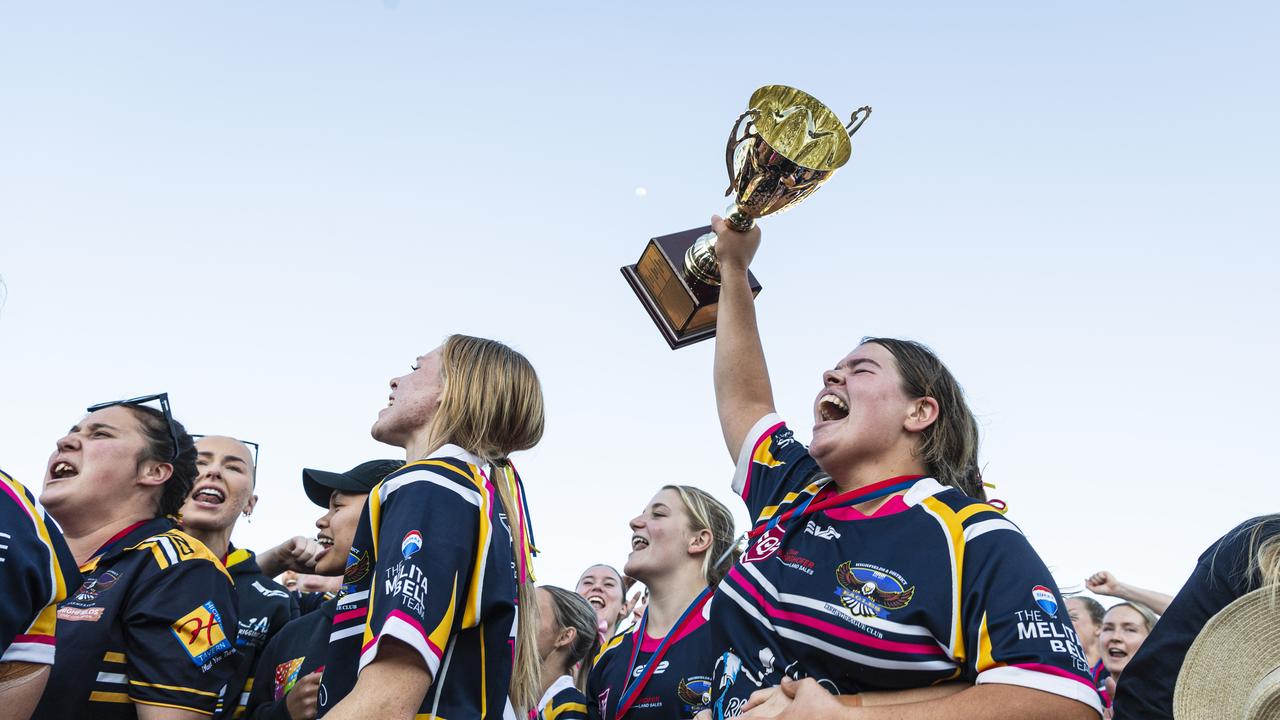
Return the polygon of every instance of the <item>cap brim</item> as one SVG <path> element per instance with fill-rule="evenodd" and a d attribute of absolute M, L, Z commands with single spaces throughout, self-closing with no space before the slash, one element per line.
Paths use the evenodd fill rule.
<path fill-rule="evenodd" d="M 340 473 L 314 469 L 302 469 L 304 489 L 310 501 L 322 508 L 328 509 L 331 495 L 334 490 L 352 493 L 368 493 L 369 489 Z"/>

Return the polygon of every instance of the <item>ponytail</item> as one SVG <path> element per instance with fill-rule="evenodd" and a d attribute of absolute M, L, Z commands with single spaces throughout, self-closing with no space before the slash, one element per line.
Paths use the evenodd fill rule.
<path fill-rule="evenodd" d="M 512 536 L 512 549 L 517 570 L 517 625 L 511 682 L 508 694 L 518 717 L 524 717 L 530 708 L 535 708 L 540 695 L 540 663 L 537 646 L 537 634 L 540 620 L 531 562 L 532 547 L 528 540 L 528 530 L 518 480 L 510 463 L 502 460 L 500 464 L 490 465 L 491 477 L 508 520 Z"/>

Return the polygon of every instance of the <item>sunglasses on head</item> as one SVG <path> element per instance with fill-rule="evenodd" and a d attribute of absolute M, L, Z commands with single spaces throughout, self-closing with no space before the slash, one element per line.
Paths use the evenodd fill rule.
<path fill-rule="evenodd" d="M 171 411 L 167 393 L 151 394 L 123 400 L 111 401 L 93 405 L 87 408 L 87 412 L 91 413 L 114 406 L 126 406 L 147 407 L 149 403 L 158 402 L 159 406 L 167 425 L 173 448 L 172 454 L 168 461 L 172 462 L 176 461 L 179 450 L 178 434 L 176 429 Z"/>
<path fill-rule="evenodd" d="M 259 444 L 255 442 L 238 438 L 232 438 L 250 448 L 252 453 L 252 462 L 255 469 L 258 466 L 259 450 Z M 208 437 L 208 435 L 200 434 L 191 434 L 193 440 L 199 440 Z"/>

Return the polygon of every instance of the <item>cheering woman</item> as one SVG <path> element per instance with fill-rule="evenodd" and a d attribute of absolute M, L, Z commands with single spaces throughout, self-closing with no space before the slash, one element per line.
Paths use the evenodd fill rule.
<path fill-rule="evenodd" d="M 954 679 L 976 684 L 951 696 L 892 708 L 861 708 L 849 717 L 958 718 L 1091 718 L 1102 712 L 1087 664 L 1051 575 L 1017 527 L 984 501 L 977 463 L 978 427 L 953 376 L 927 348 L 915 342 L 868 338 L 823 374 L 815 397 L 812 444 L 806 449 L 776 414 L 746 271 L 760 241 L 759 228 L 739 234 L 713 218 L 722 280 L 717 323 L 714 382 L 723 435 L 737 466 L 733 487 L 744 499 L 755 524 L 743 557 L 718 587 L 711 625 L 712 644 L 722 651 L 714 672 L 713 713 L 718 718 L 742 713 L 755 692 L 748 717 L 800 716 L 787 708 L 794 698 L 776 687 L 786 678 L 822 692 L 829 710 L 862 703 L 858 692 L 915 689 Z"/>
<path fill-rule="evenodd" d="M 687 486 L 666 486 L 653 498 L 642 513 L 630 521 L 632 550 L 623 571 L 646 585 L 650 592 L 649 606 L 636 627 L 608 642 L 590 674 L 587 694 L 592 716 L 606 720 L 686 720 L 709 705 L 710 673 L 718 654 L 708 641 L 707 619 L 713 590 L 735 558 L 733 518 L 727 508 L 702 490 Z"/>
<path fill-rule="evenodd" d="M 34 717 L 42 720 L 87 717 L 110 719 L 185 720 L 212 715 L 220 693 L 234 672 L 237 619 L 232 582 L 220 559 L 198 540 L 179 529 L 175 519 L 197 476 L 196 451 L 191 438 L 171 414 L 166 394 L 96 405 L 59 440 L 49 462 L 40 501 L 60 525 L 85 581 L 59 606 L 57 635 L 60 646 L 75 650 L 57 654 L 50 681 Z"/>
<path fill-rule="evenodd" d="M 389 404 L 380 413 L 371 431 L 376 440 L 405 448 L 408 464 L 382 481 L 369 495 L 348 557 L 344 591 L 334 614 L 330 650 L 319 693 L 320 715 L 335 718 L 409 718 L 418 716 L 496 720 L 511 712 L 522 718 L 538 699 L 537 606 L 529 568 L 530 544 L 520 482 L 508 458 L 511 453 L 535 446 L 543 432 L 543 398 L 535 370 L 522 355 L 495 341 L 453 334 L 440 347 L 416 359 L 410 373 L 392 380 Z"/>

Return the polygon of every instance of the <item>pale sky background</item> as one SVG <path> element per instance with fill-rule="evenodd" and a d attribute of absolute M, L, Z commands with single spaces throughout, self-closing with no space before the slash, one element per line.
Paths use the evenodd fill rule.
<path fill-rule="evenodd" d="M 804 88 L 843 115 L 863 104 L 875 106 L 846 167 L 796 211 L 762 220 L 765 242 L 754 267 L 765 288 L 757 303 L 780 410 L 807 439 L 819 376 L 867 334 L 915 338 L 932 345 L 962 382 L 983 426 L 985 475 L 1065 587 L 1104 567 L 1128 581 L 1174 593 L 1209 542 L 1249 516 L 1280 510 L 1275 470 L 1278 228 L 1277 5 L 1167 2 L 988 3 L 623 3 L 257 2 L 0 3 L 0 274 L 9 288 L 0 316 L 0 466 L 36 486 L 54 442 L 91 403 L 165 390 L 191 432 L 238 435 L 262 443 L 259 511 L 234 541 L 255 549 L 312 528 L 321 511 L 304 499 L 300 468 L 344 469 L 369 458 L 398 456 L 367 433 L 393 378 L 452 331 L 496 337 L 526 353 L 542 375 L 549 413 L 545 441 L 516 461 L 526 479 L 540 545 L 539 580 L 570 586 L 588 563 L 625 560 L 629 520 L 664 482 L 702 485 L 745 514 L 727 487 L 733 469 L 721 442 L 710 386 L 712 344 L 671 352 L 619 274 L 651 237 L 701 225 L 724 206 L 723 146 L 754 88 L 776 82 Z"/>

